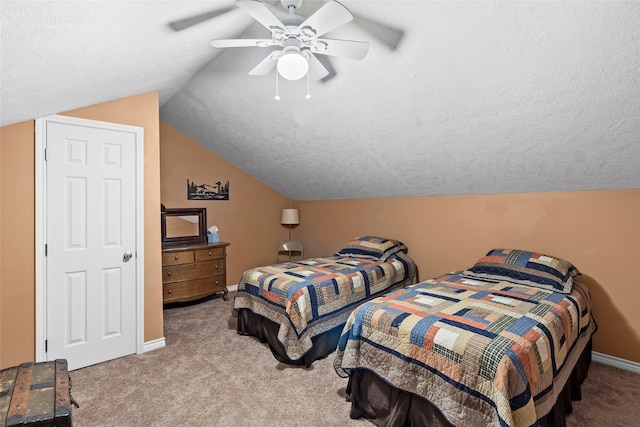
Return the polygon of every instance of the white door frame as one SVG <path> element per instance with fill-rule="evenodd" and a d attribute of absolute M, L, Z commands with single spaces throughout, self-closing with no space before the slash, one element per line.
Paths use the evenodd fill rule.
<path fill-rule="evenodd" d="M 58 115 L 51 115 L 36 119 L 35 124 L 35 306 L 36 310 L 35 329 L 35 356 L 36 362 L 46 361 L 45 345 L 47 320 L 46 306 L 46 262 L 45 253 L 47 217 L 46 206 L 47 195 L 46 176 L 46 129 L 48 123 L 55 123 L 88 126 L 95 125 L 101 128 L 132 132 L 136 134 L 136 254 L 135 258 L 136 268 L 136 350 L 138 354 L 144 353 L 144 199 L 144 131 L 142 127 L 118 124 Z"/>

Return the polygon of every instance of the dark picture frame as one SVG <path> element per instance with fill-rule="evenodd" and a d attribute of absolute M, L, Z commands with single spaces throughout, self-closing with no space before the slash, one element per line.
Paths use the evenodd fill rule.
<path fill-rule="evenodd" d="M 197 184 L 193 181 L 187 180 L 187 200 L 229 200 L 229 181 L 224 182 L 218 181 L 213 184 Z"/>
<path fill-rule="evenodd" d="M 200 244 L 207 244 L 207 227 L 206 208 L 167 208 L 161 215 L 161 224 L 162 246 L 164 248 Z M 182 235 L 167 235 L 167 218 L 176 217 L 193 217 L 197 217 L 197 224 L 196 228 L 197 232 L 193 234 L 189 233 Z"/>

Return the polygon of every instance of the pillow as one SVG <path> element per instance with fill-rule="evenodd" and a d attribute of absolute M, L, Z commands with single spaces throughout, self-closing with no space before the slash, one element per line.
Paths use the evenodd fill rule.
<path fill-rule="evenodd" d="M 577 268 L 567 261 L 556 257 L 528 251 L 508 249 L 492 249 L 485 256 L 481 258 L 469 269 L 464 271 L 465 275 L 481 279 L 506 280 L 515 283 L 537 287 L 563 293 L 571 293 L 574 277 L 580 274 Z"/>
<path fill-rule="evenodd" d="M 383 238 L 372 236 L 366 236 L 353 239 L 335 254 L 341 256 L 347 256 L 359 258 L 365 258 L 382 261 L 386 261 L 390 256 L 400 251 L 406 251 L 407 249 L 403 243 L 397 240 Z"/>

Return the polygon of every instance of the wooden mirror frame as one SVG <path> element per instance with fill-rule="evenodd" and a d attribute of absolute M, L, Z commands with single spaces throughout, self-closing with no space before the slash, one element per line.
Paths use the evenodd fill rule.
<path fill-rule="evenodd" d="M 207 244 L 207 229 L 206 208 L 168 208 L 163 212 L 161 214 L 161 223 L 162 245 L 163 248 L 189 245 L 196 244 Z M 166 220 L 167 216 L 198 216 L 198 234 L 190 236 L 183 236 L 167 237 L 166 228 Z"/>

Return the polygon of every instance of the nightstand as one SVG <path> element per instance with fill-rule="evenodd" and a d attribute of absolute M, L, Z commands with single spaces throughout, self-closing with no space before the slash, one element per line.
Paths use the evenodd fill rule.
<path fill-rule="evenodd" d="M 293 257 L 298 256 L 300 260 L 304 258 L 303 251 L 303 246 L 302 242 L 289 240 L 290 241 L 282 241 L 278 246 L 278 250 L 277 254 L 276 263 L 280 263 L 280 257 L 284 255 L 287 256 L 289 261 L 291 261 Z"/>

